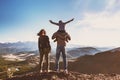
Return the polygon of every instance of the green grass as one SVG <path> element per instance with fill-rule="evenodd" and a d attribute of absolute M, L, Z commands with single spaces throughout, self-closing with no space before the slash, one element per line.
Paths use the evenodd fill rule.
<path fill-rule="evenodd" d="M 18 74 L 17 75 L 25 73 L 31 71 L 33 68 L 29 66 L 27 61 L 11 61 L 3 60 L 5 59 L 0 56 L 0 71 L 1 75 L 0 73 L 0 79 L 5 79 L 7 74 L 5 73 L 1 73 L 7 71 L 7 68 L 19 66 L 20 67 L 20 71 L 14 73 L 14 75 Z"/>

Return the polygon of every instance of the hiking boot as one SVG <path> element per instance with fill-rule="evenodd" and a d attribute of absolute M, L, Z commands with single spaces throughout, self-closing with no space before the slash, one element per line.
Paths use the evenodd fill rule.
<path fill-rule="evenodd" d="M 40 70 L 40 73 L 44 72 L 42 71 L 44 70 Z"/>
<path fill-rule="evenodd" d="M 52 70 L 47 70 L 47 72 L 50 72 Z"/>
<path fill-rule="evenodd" d="M 45 72 L 49 73 L 51 70 L 46 70 Z"/>
<path fill-rule="evenodd" d="M 68 70 L 66 69 L 63 71 L 67 74 L 68 74 Z"/>
<path fill-rule="evenodd" d="M 61 71 L 58 69 L 55 71 L 59 73 Z"/>

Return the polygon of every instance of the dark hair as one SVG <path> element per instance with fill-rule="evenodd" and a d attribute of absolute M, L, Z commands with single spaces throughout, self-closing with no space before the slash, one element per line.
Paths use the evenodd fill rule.
<path fill-rule="evenodd" d="M 45 35 L 46 33 L 47 32 L 43 29 L 41 29 L 39 33 L 36 35 L 41 36 L 42 34 L 43 31 Z"/>
<path fill-rule="evenodd" d="M 59 20 L 59 23 L 62 23 L 62 20 Z"/>

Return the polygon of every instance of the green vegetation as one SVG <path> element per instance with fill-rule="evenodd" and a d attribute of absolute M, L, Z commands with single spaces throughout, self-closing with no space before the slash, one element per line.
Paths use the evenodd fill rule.
<path fill-rule="evenodd" d="M 15 72 L 14 75 L 17 75 L 26 73 L 31 71 L 32 70 L 34 69 L 30 66 L 29 66 L 27 61 L 11 61 L 3 60 L 5 59 L 0 56 L 0 79 L 4 79 L 7 78 L 7 73 L 6 72 L 8 68 L 15 67 L 19 68 L 20 70 Z"/>

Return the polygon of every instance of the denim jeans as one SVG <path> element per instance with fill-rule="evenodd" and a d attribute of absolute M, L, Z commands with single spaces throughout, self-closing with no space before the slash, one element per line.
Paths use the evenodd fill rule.
<path fill-rule="evenodd" d="M 62 52 L 62 56 L 64 65 L 64 69 L 67 69 L 67 63 L 65 50 L 65 46 L 63 46 L 57 45 L 56 54 L 56 70 L 59 70 L 59 61 L 60 55 Z"/>

